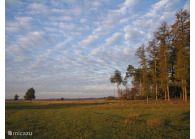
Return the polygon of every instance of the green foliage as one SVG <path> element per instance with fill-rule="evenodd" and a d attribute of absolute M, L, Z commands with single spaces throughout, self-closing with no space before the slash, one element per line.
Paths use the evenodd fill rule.
<path fill-rule="evenodd" d="M 123 80 L 122 79 L 121 72 L 119 70 L 115 70 L 114 75 L 115 82 L 119 82 L 117 83 L 121 84 Z"/>
<path fill-rule="evenodd" d="M 138 48 L 135 54 L 140 60 L 139 62 L 140 64 L 142 76 L 142 81 L 143 85 L 142 89 L 143 91 L 142 95 L 143 93 L 143 96 L 149 96 L 150 92 L 150 80 L 151 82 L 150 77 L 150 75 L 148 69 L 147 61 L 146 56 L 146 51 L 144 43 L 142 46 Z"/>
<path fill-rule="evenodd" d="M 127 78 L 131 77 L 135 75 L 135 69 L 132 65 L 128 65 L 128 66 L 125 78 Z"/>
<path fill-rule="evenodd" d="M 28 89 L 24 97 L 25 100 L 31 100 L 35 99 L 35 90 L 33 88 L 29 88 L 31 89 Z"/>
<path fill-rule="evenodd" d="M 123 82 L 121 74 L 121 72 L 117 70 L 115 70 L 114 75 L 113 74 L 110 78 L 110 82 L 113 84 L 116 83 L 121 84 Z"/>
<path fill-rule="evenodd" d="M 176 13 L 177 18 L 176 22 L 172 25 L 173 43 L 173 44 L 175 47 L 176 54 L 175 67 L 176 71 L 174 75 L 175 79 L 176 79 L 175 82 L 178 86 L 182 87 L 187 86 L 187 81 L 190 77 L 190 17 L 186 10 L 181 10 Z"/>
<path fill-rule="evenodd" d="M 168 72 L 170 67 L 170 63 L 168 63 L 169 55 L 169 51 L 168 46 L 170 42 L 169 38 L 170 38 L 169 28 L 166 22 L 164 22 L 159 28 L 157 32 L 155 32 L 155 37 L 157 41 L 158 45 L 158 55 L 159 67 L 158 65 L 159 73 L 159 80 L 162 86 L 163 91 L 166 91 L 167 87 L 169 83 L 169 74 Z"/>
<path fill-rule="evenodd" d="M 19 96 L 17 94 L 14 96 L 14 100 L 18 100 Z"/>
<path fill-rule="evenodd" d="M 122 80 L 121 72 L 119 70 L 115 70 L 114 75 L 113 74 L 110 78 L 110 82 L 113 84 L 117 83 L 118 95 L 118 100 L 121 96 L 120 95 L 120 90 L 119 86 L 122 82 L 123 84 L 123 78 Z"/>
<path fill-rule="evenodd" d="M 64 100 L 64 98 L 62 96 L 60 100 Z"/>
<path fill-rule="evenodd" d="M 157 99 L 158 93 L 158 78 L 159 72 L 157 67 L 159 66 L 158 59 L 158 46 L 155 39 L 151 40 L 153 41 L 149 41 L 149 46 L 148 44 L 147 50 L 149 57 L 148 61 L 149 69 L 149 73 L 151 77 L 151 82 L 152 90 L 155 90 L 156 99 Z"/>

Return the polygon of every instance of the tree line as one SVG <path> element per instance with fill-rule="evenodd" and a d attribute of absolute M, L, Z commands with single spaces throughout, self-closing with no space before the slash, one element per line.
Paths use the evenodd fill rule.
<path fill-rule="evenodd" d="M 153 39 L 146 44 L 142 44 L 136 51 L 135 55 L 139 60 L 139 67 L 137 68 L 130 64 L 127 68 L 126 75 L 123 79 L 119 70 L 115 70 L 114 74 L 110 78 L 110 82 L 117 85 L 118 98 L 128 98 L 132 96 L 136 99 L 136 97 L 145 97 L 148 102 L 148 97 L 155 97 L 155 99 L 162 98 L 169 101 L 171 97 L 180 97 L 184 100 L 187 101 L 188 94 L 190 94 L 190 17 L 189 13 L 185 10 L 180 9 L 176 14 L 176 19 L 174 23 L 169 26 L 165 21 L 161 25 L 153 35 Z M 127 80 L 132 77 L 132 88 L 127 88 Z M 126 87 L 124 91 L 120 89 L 120 84 L 122 84 Z"/>

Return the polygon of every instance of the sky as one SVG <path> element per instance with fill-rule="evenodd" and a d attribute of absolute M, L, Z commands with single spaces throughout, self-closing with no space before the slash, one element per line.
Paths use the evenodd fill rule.
<path fill-rule="evenodd" d="M 36 92 L 36 98 L 41 99 L 58 98 L 62 97 L 67 98 L 73 98 L 104 97 L 112 95 L 114 88 L 109 79 L 117 68 L 124 77 L 128 64 L 138 67 L 138 60 L 135 55 L 136 48 L 153 39 L 153 32 L 157 31 L 158 27 L 165 21 L 170 25 L 176 20 L 175 13 L 182 8 L 190 11 L 190 0 L 92 0 L 11 0 L 5 0 L 5 99 L 13 99 L 14 95 L 18 94 L 21 100 L 25 93 L 29 88 L 33 87 Z"/>

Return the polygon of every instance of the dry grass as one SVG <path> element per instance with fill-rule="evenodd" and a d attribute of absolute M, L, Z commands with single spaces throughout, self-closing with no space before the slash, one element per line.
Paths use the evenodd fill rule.
<path fill-rule="evenodd" d="M 164 120 L 155 119 L 153 120 L 148 120 L 146 121 L 146 125 L 151 126 L 163 126 L 164 124 Z"/>
<path fill-rule="evenodd" d="M 132 120 L 139 118 L 139 114 L 132 114 L 128 116 L 127 119 Z"/>
<path fill-rule="evenodd" d="M 29 102 L 34 103 L 49 104 L 66 104 L 79 103 L 77 104 L 82 103 L 104 103 L 109 101 L 103 99 L 101 100 L 62 100 L 64 101 L 56 100 L 50 100 L 52 101 L 48 100 L 44 101 L 40 100 L 39 102 L 39 100 L 27 101 L 28 100 L 20 101 L 16 101 L 19 102 Z M 10 102 L 15 102 L 13 101 L 12 101 Z M 108 102 L 112 102 L 112 101 L 110 101 Z M 116 101 L 113 101 L 113 103 L 114 102 Z"/>
<path fill-rule="evenodd" d="M 124 120 L 124 124 L 129 124 L 136 123 L 134 122 L 136 121 L 132 120 L 126 119 L 128 120 Z"/>

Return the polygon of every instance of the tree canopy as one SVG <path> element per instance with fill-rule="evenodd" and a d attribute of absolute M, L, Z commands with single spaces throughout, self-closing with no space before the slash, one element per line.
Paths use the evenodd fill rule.
<path fill-rule="evenodd" d="M 18 100 L 19 96 L 17 94 L 14 96 L 14 100 Z"/>
<path fill-rule="evenodd" d="M 29 88 L 31 89 L 28 89 L 24 97 L 25 100 L 31 100 L 35 99 L 35 90 L 33 88 Z"/>

